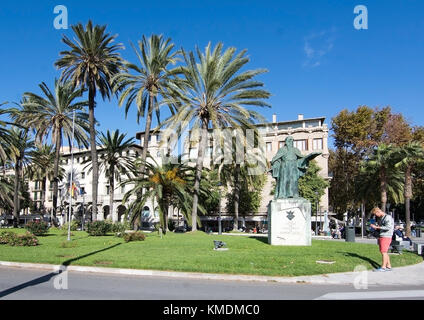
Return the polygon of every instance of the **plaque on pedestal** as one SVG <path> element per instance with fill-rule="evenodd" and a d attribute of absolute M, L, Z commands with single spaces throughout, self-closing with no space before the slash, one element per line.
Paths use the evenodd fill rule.
<path fill-rule="evenodd" d="M 286 199 L 277 199 L 270 202 L 268 210 L 268 224 L 269 228 L 268 233 L 268 243 L 272 245 L 303 246 L 311 246 L 311 205 L 309 201 L 303 198 L 288 198 Z"/>

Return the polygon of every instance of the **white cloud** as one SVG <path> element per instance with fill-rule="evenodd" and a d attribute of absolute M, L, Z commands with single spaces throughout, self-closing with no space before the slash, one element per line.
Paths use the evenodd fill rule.
<path fill-rule="evenodd" d="M 335 29 L 322 31 L 318 33 L 312 33 L 304 38 L 304 45 L 303 49 L 306 57 L 303 63 L 303 67 L 313 68 L 320 66 L 324 57 L 332 50 L 334 46 L 335 34 Z"/>

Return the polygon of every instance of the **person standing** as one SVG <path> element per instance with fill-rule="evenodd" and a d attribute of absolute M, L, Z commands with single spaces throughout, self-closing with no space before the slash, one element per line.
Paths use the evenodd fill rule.
<path fill-rule="evenodd" d="M 390 260 L 390 258 L 388 254 L 388 250 L 391 243 L 394 230 L 394 222 L 392 217 L 377 207 L 372 209 L 371 213 L 376 216 L 378 225 L 372 223 L 370 226 L 379 232 L 379 236 L 378 241 L 380 253 L 382 254 L 382 264 L 380 268 L 373 270 L 379 272 L 392 271 Z"/>

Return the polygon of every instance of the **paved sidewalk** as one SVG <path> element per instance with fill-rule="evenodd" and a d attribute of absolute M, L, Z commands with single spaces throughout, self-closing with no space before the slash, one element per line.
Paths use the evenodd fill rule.
<path fill-rule="evenodd" d="M 70 266 L 66 267 L 66 271 L 75 272 L 83 272 L 109 274 L 116 274 L 138 276 L 169 277 L 176 278 L 186 278 L 210 280 L 241 281 L 253 281 L 282 283 L 319 284 L 351 285 L 355 283 L 365 283 L 368 285 L 424 285 L 424 262 L 419 264 L 411 266 L 395 268 L 392 271 L 379 273 L 371 271 L 365 271 L 359 270 L 358 272 L 340 273 L 311 276 L 289 277 L 276 277 L 266 276 L 244 275 L 215 274 L 203 273 L 178 272 L 149 270 L 107 268 L 76 266 Z M 40 269 L 59 272 L 59 268 L 65 269 L 65 266 L 42 264 L 6 262 L 0 261 L 0 266 L 8 267 L 32 269 Z"/>

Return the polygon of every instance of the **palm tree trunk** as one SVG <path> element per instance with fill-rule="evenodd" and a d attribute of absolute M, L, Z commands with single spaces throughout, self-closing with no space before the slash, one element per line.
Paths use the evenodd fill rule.
<path fill-rule="evenodd" d="M 59 128 L 56 128 L 56 130 L 55 137 L 56 135 L 55 150 L 54 170 L 53 185 L 53 210 L 52 214 L 53 214 L 52 224 L 56 226 L 56 221 L 55 221 L 57 214 L 58 191 L 59 173 L 60 152 L 61 144 L 61 131 L 63 131 Z"/>
<path fill-rule="evenodd" d="M 109 212 L 113 222 L 115 222 L 114 215 L 114 169 L 112 165 L 110 169 L 109 186 Z"/>
<path fill-rule="evenodd" d="M 385 172 L 383 169 L 381 169 L 380 174 L 380 183 L 381 201 L 381 210 L 384 212 L 386 212 L 387 197 L 387 184 Z"/>
<path fill-rule="evenodd" d="M 142 163 L 141 172 L 144 176 L 145 168 L 145 163 L 147 156 L 148 148 L 150 133 L 152 118 L 153 106 L 154 100 L 154 96 L 150 93 L 149 100 L 149 104 L 148 111 L 146 116 L 146 120 L 144 137 L 142 155 Z"/>
<path fill-rule="evenodd" d="M 96 143 L 96 138 L 95 119 L 94 115 L 95 101 L 95 92 L 96 94 L 95 84 L 91 81 L 89 88 L 89 112 L 90 134 L 91 160 L 92 162 L 92 220 L 95 221 L 97 220 L 97 214 L 98 210 L 97 206 L 98 186 L 98 163 Z"/>
<path fill-rule="evenodd" d="M 17 160 L 15 166 L 14 188 L 14 204 L 13 209 L 14 223 L 14 227 L 17 227 L 19 223 L 20 202 L 19 196 L 20 183 L 20 160 Z"/>
<path fill-rule="evenodd" d="M 47 183 L 46 182 L 47 178 L 45 176 L 42 181 L 42 195 L 41 200 L 42 214 L 45 214 L 45 210 L 46 194 L 46 187 Z"/>
<path fill-rule="evenodd" d="M 196 165 L 196 173 L 194 187 L 193 201 L 192 216 L 192 231 L 197 231 L 197 215 L 198 203 L 200 184 L 203 167 L 204 155 L 204 150 L 206 145 L 207 139 L 207 126 L 208 120 L 202 120 L 201 134 L 199 144 L 198 155 Z"/>
<path fill-rule="evenodd" d="M 411 230 L 410 209 L 410 200 L 412 197 L 412 183 L 411 166 L 407 166 L 406 170 L 405 171 L 405 183 L 404 188 L 405 206 L 405 210 L 406 230 L 406 236 L 409 237 L 411 236 Z"/>
<path fill-rule="evenodd" d="M 235 191 L 234 204 L 234 223 L 233 230 L 236 231 L 240 228 L 238 226 L 239 210 L 240 190 L 239 182 L 240 170 L 240 164 L 236 164 L 235 173 L 234 186 L 235 188 L 234 193 Z"/>

